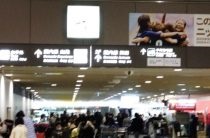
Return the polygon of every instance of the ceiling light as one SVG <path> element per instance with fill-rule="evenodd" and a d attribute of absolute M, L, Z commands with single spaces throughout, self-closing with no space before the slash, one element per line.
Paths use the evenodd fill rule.
<path fill-rule="evenodd" d="M 74 86 L 79 87 L 81 86 L 81 84 L 77 84 Z"/>
<path fill-rule="evenodd" d="M 156 3 L 164 3 L 166 1 L 156 1 Z"/>
<path fill-rule="evenodd" d="M 175 91 L 170 91 L 171 94 L 175 93 L 173 92 Z"/>
<path fill-rule="evenodd" d="M 141 98 L 143 100 L 146 98 Z"/>
<path fill-rule="evenodd" d="M 187 84 L 176 84 L 179 86 L 185 86 Z"/>
<path fill-rule="evenodd" d="M 74 93 L 78 93 L 80 91 L 78 90 L 74 90 Z"/>
<path fill-rule="evenodd" d="M 83 67 L 81 67 L 80 70 L 87 70 L 89 68 Z"/>
<path fill-rule="evenodd" d="M 31 89 L 31 87 L 26 87 L 27 90 Z"/>
<path fill-rule="evenodd" d="M 162 96 L 166 94 L 165 93 L 161 93 Z"/>
<path fill-rule="evenodd" d="M 119 79 L 113 79 L 113 80 L 108 82 L 108 83 L 113 84 L 118 84 L 122 81 Z"/>
<path fill-rule="evenodd" d="M 31 92 L 35 92 L 36 91 L 32 89 Z"/>
<path fill-rule="evenodd" d="M 64 73 L 45 73 L 45 75 L 62 75 Z"/>
<path fill-rule="evenodd" d="M 149 84 L 153 81 L 145 81 L 146 84 Z"/>
<path fill-rule="evenodd" d="M 39 93 L 38 92 L 34 92 L 35 95 Z"/>
<path fill-rule="evenodd" d="M 154 97 L 157 97 L 159 95 L 154 95 Z"/>
<path fill-rule="evenodd" d="M 182 91 L 186 91 L 186 89 L 184 88 L 182 89 L 180 90 Z"/>
<path fill-rule="evenodd" d="M 51 84 L 52 87 L 56 87 L 58 85 L 56 84 Z"/>
<path fill-rule="evenodd" d="M 5 74 L 5 76 L 9 77 L 13 76 L 13 74 Z"/>
<path fill-rule="evenodd" d="M 78 80 L 75 82 L 79 83 L 83 82 L 83 80 Z"/>
<path fill-rule="evenodd" d="M 136 85 L 137 86 L 134 86 L 138 88 L 142 86 L 140 85 Z"/>
<path fill-rule="evenodd" d="M 0 68 L 6 67 L 5 66 L 5 65 L 1 65 Z"/>
<path fill-rule="evenodd" d="M 195 86 L 195 88 L 200 88 L 202 86 Z"/>
<path fill-rule="evenodd" d="M 174 69 L 175 72 L 179 72 L 183 70 L 182 69 Z"/>
<path fill-rule="evenodd" d="M 42 66 L 37 66 L 38 68 L 42 68 Z"/>
<path fill-rule="evenodd" d="M 151 96 L 147 96 L 148 99 L 152 97 Z"/>
<path fill-rule="evenodd" d="M 22 81 L 19 79 L 14 79 L 13 81 L 18 82 Z"/>
<path fill-rule="evenodd" d="M 157 79 L 161 79 L 165 77 L 164 76 L 156 76 Z"/>
<path fill-rule="evenodd" d="M 86 76 L 84 75 L 79 75 L 76 77 L 80 78 L 84 78 Z"/>
<path fill-rule="evenodd" d="M 113 85 L 107 85 L 103 87 L 107 88 L 111 88 L 115 86 Z"/>
<path fill-rule="evenodd" d="M 122 91 L 122 93 L 126 93 L 128 91 Z"/>
<path fill-rule="evenodd" d="M 132 88 L 128 88 L 129 91 L 132 91 L 134 89 Z"/>
<path fill-rule="evenodd" d="M 118 95 L 121 95 L 123 93 L 118 93 Z"/>
<path fill-rule="evenodd" d="M 76 86 L 75 90 L 79 90 L 81 88 L 77 87 Z"/>

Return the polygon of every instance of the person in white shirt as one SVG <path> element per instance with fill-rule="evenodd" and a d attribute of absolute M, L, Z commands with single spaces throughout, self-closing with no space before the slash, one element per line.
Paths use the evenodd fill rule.
<path fill-rule="evenodd" d="M 15 121 L 15 126 L 12 130 L 11 134 L 9 138 L 27 138 L 27 129 L 25 125 L 24 126 L 24 122 L 23 118 L 17 118 Z"/>

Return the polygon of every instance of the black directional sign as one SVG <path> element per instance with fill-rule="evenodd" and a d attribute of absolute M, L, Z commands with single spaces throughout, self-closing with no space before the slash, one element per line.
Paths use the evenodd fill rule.
<path fill-rule="evenodd" d="M 103 45 L 83 46 L 79 45 L 45 44 L 0 44 L 0 65 L 30 66 L 59 66 L 82 67 L 123 67 L 130 68 L 128 67 L 137 68 L 160 68 L 158 67 L 167 68 L 210 68 L 209 58 L 210 60 L 210 47 L 150 47 L 146 47 L 111 45 Z"/>
<path fill-rule="evenodd" d="M 102 47 L 98 46 L 94 46 L 92 49 L 92 66 L 95 67 L 134 67 L 138 68 L 153 67 L 185 67 L 185 55 L 186 51 L 184 48 L 164 47 L 145 47 L 125 46 L 104 46 Z"/>
<path fill-rule="evenodd" d="M 66 45 L 26 45 L 22 44 L 24 45 L 1 45 L 0 50 L 0 61 L 1 65 L 20 65 L 41 66 L 81 66 L 88 67 L 89 65 L 89 46 L 80 46 L 74 47 Z"/>

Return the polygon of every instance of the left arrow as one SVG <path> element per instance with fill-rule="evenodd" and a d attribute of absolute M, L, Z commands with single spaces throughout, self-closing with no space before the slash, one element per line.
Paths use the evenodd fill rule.
<path fill-rule="evenodd" d="M 42 51 L 39 49 L 38 49 L 34 52 L 34 56 L 35 54 L 37 58 L 40 58 L 42 54 Z"/>

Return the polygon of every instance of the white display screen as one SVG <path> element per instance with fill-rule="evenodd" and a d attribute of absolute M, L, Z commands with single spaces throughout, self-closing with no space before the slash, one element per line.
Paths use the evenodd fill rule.
<path fill-rule="evenodd" d="M 95 39 L 99 38 L 100 32 L 100 7 L 98 6 L 83 6 L 73 5 L 69 5 L 67 8 L 67 38 L 90 38 Z"/>

